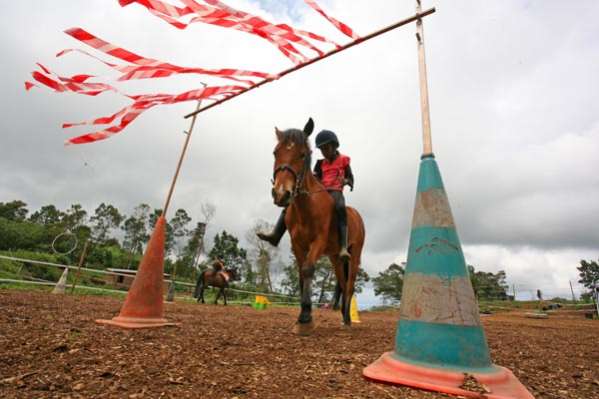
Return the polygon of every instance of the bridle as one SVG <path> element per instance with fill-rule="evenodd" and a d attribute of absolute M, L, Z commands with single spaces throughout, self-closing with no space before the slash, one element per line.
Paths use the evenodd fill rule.
<path fill-rule="evenodd" d="M 305 194 L 309 194 L 306 190 L 300 191 L 301 187 L 303 184 L 306 172 L 309 167 L 308 163 L 310 158 L 306 155 L 303 155 L 300 159 L 304 158 L 304 164 L 301 170 L 298 172 L 289 164 L 282 164 L 278 166 L 274 169 L 272 182 L 273 186 L 277 174 L 282 171 L 288 171 L 293 175 L 295 183 L 294 185 L 294 189 L 291 195 L 291 199 L 295 198 L 297 195 L 305 193 Z"/>

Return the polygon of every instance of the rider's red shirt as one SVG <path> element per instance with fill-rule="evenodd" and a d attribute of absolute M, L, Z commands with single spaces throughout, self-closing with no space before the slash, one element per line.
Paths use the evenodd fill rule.
<path fill-rule="evenodd" d="M 339 191 L 343 191 L 343 185 L 346 167 L 350 164 L 350 157 L 339 153 L 337 157 L 331 162 L 324 158 L 321 162 L 322 178 L 321 182 L 327 190 Z"/>

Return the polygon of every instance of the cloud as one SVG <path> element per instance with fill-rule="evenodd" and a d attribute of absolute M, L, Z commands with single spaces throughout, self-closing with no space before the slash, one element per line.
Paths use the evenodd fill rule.
<path fill-rule="evenodd" d="M 599 83 L 595 68 L 599 61 L 598 27 L 594 17 L 599 5 L 589 1 L 564 9 L 561 3 L 484 2 L 455 1 L 450 4 L 430 2 L 438 11 L 424 20 L 434 146 L 468 262 L 486 271 L 504 267 L 516 282 L 565 295 L 579 258 L 595 258 L 599 242 L 599 182 L 597 176 L 599 140 Z M 107 94 L 92 98 L 35 90 L 25 94 L 22 85 L 37 60 L 64 74 L 89 72 L 111 77 L 112 72 L 93 61 L 75 53 L 57 60 L 53 55 L 60 49 L 80 46 L 60 31 L 78 25 L 108 40 L 147 56 L 189 66 L 242 68 L 276 72 L 292 66 L 271 44 L 254 36 L 199 23 L 179 32 L 135 5 L 121 8 L 116 1 L 64 1 L 65 7 L 31 0 L 16 2 L 5 8 L 5 22 L 0 28 L 0 49 L 5 56 L 3 61 L 0 131 L 0 201 L 23 198 L 33 210 L 51 202 L 64 209 L 72 203 L 82 203 L 90 212 L 101 202 L 112 203 L 127 213 L 143 201 L 156 208 L 162 207 L 189 121 L 181 117 L 194 108 L 190 103 L 151 109 L 115 138 L 91 145 L 62 148 L 63 139 L 83 131 L 63 132 L 59 124 L 110 114 L 127 103 L 119 95 Z M 208 234 L 226 229 L 242 239 L 257 218 L 274 222 L 280 210 L 272 204 L 269 193 L 272 168 L 273 127 L 301 127 L 310 115 L 316 120 L 316 129 L 333 129 L 341 138 L 341 150 L 351 156 L 356 180 L 356 191 L 347 194 L 347 202 L 361 211 L 368 231 L 363 265 L 374 275 L 397 259 L 406 259 L 421 145 L 417 59 L 413 25 L 409 25 L 310 66 L 201 114 L 173 197 L 173 209 L 183 207 L 198 220 L 202 201 L 212 201 L 218 209 Z M 389 0 L 369 3 L 333 0 L 322 3 L 328 11 L 363 35 L 413 14 L 413 5 Z M 301 2 L 230 0 L 230 5 L 346 42 L 346 38 Z M 124 87 L 131 93 L 154 91 L 179 92 L 199 85 L 204 79 L 189 76 L 158 81 L 131 82 Z"/>

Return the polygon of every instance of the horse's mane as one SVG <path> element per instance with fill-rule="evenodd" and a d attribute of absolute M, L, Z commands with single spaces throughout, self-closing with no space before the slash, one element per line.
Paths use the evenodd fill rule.
<path fill-rule="evenodd" d="M 302 130 L 291 128 L 293 129 L 288 129 L 281 132 L 283 142 L 290 142 L 294 143 L 298 145 L 304 145 L 308 150 L 305 160 L 305 168 L 310 170 L 311 164 L 311 158 L 312 152 L 309 140 Z"/>

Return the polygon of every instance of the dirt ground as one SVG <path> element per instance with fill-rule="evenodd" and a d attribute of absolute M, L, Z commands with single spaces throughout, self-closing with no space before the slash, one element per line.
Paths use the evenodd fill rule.
<path fill-rule="evenodd" d="M 111 318 L 118 313 L 123 300 L 106 297 L 82 296 L 57 296 L 46 293 L 0 290 L 0 398 L 7 398 L 304 398 L 444 398 L 448 396 L 408 388 L 376 384 L 362 379 L 361 370 L 384 352 L 392 350 L 398 312 L 361 312 L 362 323 L 347 331 L 340 326 L 340 314 L 327 310 L 315 310 L 317 329 L 311 337 L 298 337 L 291 331 L 298 309 L 278 308 L 258 311 L 248 307 L 178 303 L 166 305 L 166 317 L 182 324 L 178 327 L 131 331 L 94 324 L 95 318 Z M 536 398 L 585 399 L 599 398 L 599 322 L 572 315 L 552 315 L 549 320 L 528 319 L 517 313 L 505 313 L 482 318 L 494 362 L 511 369 Z"/>

